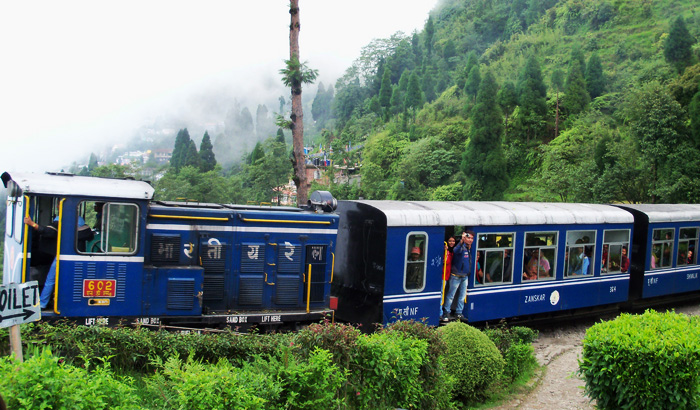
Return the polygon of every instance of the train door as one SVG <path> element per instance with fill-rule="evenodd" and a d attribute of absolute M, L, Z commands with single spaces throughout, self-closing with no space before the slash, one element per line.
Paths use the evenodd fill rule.
<path fill-rule="evenodd" d="M 231 284 L 228 282 L 226 272 L 230 271 L 229 266 L 230 262 L 231 246 L 229 242 L 222 238 L 215 238 L 204 235 L 199 238 L 200 264 L 204 269 L 203 302 L 204 306 L 210 310 L 226 310 L 234 307 L 231 302 L 230 291 Z"/>
<path fill-rule="evenodd" d="M 27 279 L 25 275 L 28 263 L 27 259 L 27 242 L 25 238 L 26 229 L 23 223 L 23 219 L 25 215 L 26 203 L 26 197 L 22 196 L 20 191 L 17 195 L 13 195 L 13 191 L 9 193 L 6 203 L 6 222 L 4 244 L 3 283 L 7 284 L 12 283 L 20 283 Z"/>
<path fill-rule="evenodd" d="M 327 263 L 327 245 L 309 245 L 298 242 L 285 241 L 280 243 L 266 242 L 242 242 L 240 256 L 241 260 L 237 288 L 238 294 L 237 301 L 239 305 L 269 308 L 291 309 L 302 308 L 314 303 L 324 303 L 325 294 Z"/>

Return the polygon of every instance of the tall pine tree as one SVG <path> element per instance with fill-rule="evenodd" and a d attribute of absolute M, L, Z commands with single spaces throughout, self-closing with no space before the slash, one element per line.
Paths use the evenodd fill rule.
<path fill-rule="evenodd" d="M 507 164 L 503 150 L 502 143 L 503 126 L 501 109 L 497 103 L 498 85 L 489 69 L 481 81 L 477 95 L 476 104 L 472 111 L 471 118 L 472 122 L 467 145 L 462 158 L 461 168 L 466 177 L 466 182 L 464 192 L 465 199 L 478 200 L 499 200 L 503 198 L 503 192 L 507 189 L 509 182 L 507 171 Z"/>
<path fill-rule="evenodd" d="M 587 106 L 590 101 L 590 96 L 587 91 L 583 71 L 583 67 L 579 59 L 572 55 L 564 89 L 564 95 L 562 98 L 562 108 L 566 115 L 574 115 L 583 111 Z"/>
<path fill-rule="evenodd" d="M 213 146 L 209 135 L 207 131 L 205 131 L 200 147 L 199 155 L 200 159 L 199 167 L 202 172 L 207 172 L 215 169 L 216 163 L 215 156 L 213 150 Z"/>
<path fill-rule="evenodd" d="M 682 17 L 679 17 L 672 23 L 669 34 L 664 43 L 664 54 L 666 61 L 673 65 L 680 74 L 687 66 L 691 64 L 692 58 L 692 47 L 696 40 L 690 34 Z"/>
<path fill-rule="evenodd" d="M 413 71 L 409 78 L 407 89 L 405 102 L 405 106 L 407 109 L 411 108 L 415 110 L 419 109 L 423 104 L 423 100 L 422 93 L 420 85 L 420 80 L 416 71 Z"/>
<path fill-rule="evenodd" d="M 603 72 L 602 65 L 597 53 L 593 53 L 590 58 L 586 67 L 585 78 L 587 89 L 592 100 L 603 94 L 605 87 L 605 80 Z"/>
<path fill-rule="evenodd" d="M 391 78 L 391 73 L 388 67 L 384 67 L 384 72 L 382 76 L 381 85 L 379 93 L 379 102 L 382 108 L 389 108 L 391 104 L 392 89 Z"/>
<path fill-rule="evenodd" d="M 185 164 L 187 153 L 189 149 L 191 140 L 188 132 L 187 128 L 179 130 L 175 140 L 175 143 L 173 151 L 170 162 L 170 168 L 177 173 Z"/>
<path fill-rule="evenodd" d="M 544 133 L 547 110 L 546 101 L 546 88 L 542 78 L 541 68 L 535 56 L 531 55 L 528 59 L 519 76 L 516 88 L 520 110 L 517 120 L 517 124 L 520 135 L 528 141 L 531 139 L 541 137 Z"/>

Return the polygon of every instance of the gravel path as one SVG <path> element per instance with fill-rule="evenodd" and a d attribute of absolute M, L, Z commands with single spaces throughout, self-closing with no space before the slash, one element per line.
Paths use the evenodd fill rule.
<path fill-rule="evenodd" d="M 594 403 L 584 393 L 584 382 L 576 373 L 578 369 L 578 359 L 581 355 L 582 347 L 581 342 L 590 323 L 564 328 L 540 331 L 540 335 L 537 341 L 533 344 L 537 360 L 542 366 L 541 370 L 531 382 L 531 387 L 527 393 L 517 394 L 507 402 L 491 409 L 501 410 L 513 409 L 526 410 L 550 410 L 554 409 L 571 410 L 591 410 L 596 408 Z M 696 305 L 675 308 L 676 312 L 692 315 L 700 315 L 700 306 Z"/>

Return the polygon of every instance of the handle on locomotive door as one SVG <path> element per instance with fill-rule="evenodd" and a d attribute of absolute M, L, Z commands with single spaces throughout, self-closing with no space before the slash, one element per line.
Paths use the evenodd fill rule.
<path fill-rule="evenodd" d="M 269 285 L 274 286 L 275 284 L 274 282 L 270 283 L 271 282 L 268 282 L 267 274 L 265 271 L 264 276 L 265 274 L 265 279 L 264 279 L 266 284 Z"/>
<path fill-rule="evenodd" d="M 333 281 L 334 272 L 334 268 L 335 256 L 333 252 L 331 252 L 332 258 L 332 266 L 330 282 L 328 283 L 332 283 Z"/>

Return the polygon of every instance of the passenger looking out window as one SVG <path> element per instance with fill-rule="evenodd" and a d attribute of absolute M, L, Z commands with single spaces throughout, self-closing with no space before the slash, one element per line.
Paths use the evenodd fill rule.
<path fill-rule="evenodd" d="M 694 251 L 697 247 L 698 241 L 698 228 L 680 228 L 679 234 L 677 266 L 695 264 L 695 260 L 693 259 Z"/>
<path fill-rule="evenodd" d="M 478 240 L 478 246 L 480 259 L 479 263 L 484 277 L 482 284 L 487 284 L 508 283 L 512 282 L 512 263 L 511 259 L 513 248 L 513 233 L 489 233 L 487 234 L 480 234 Z"/>
<path fill-rule="evenodd" d="M 652 233 L 652 250 L 650 258 L 650 268 L 655 269 L 671 267 L 672 265 L 672 260 L 675 228 L 662 228 L 660 229 L 654 229 Z"/>
<path fill-rule="evenodd" d="M 604 232 L 603 245 L 603 251 L 601 265 L 601 270 L 602 274 L 620 273 L 628 272 L 629 264 L 629 254 L 628 256 L 630 231 L 626 229 L 622 230 L 607 230 Z"/>
<path fill-rule="evenodd" d="M 523 263 L 523 280 L 538 280 L 553 279 L 556 271 L 555 267 L 557 236 L 557 232 L 546 232 L 542 233 L 526 233 Z"/>
<path fill-rule="evenodd" d="M 567 234 L 567 245 L 566 249 L 567 259 L 565 263 L 564 277 L 592 275 L 593 271 L 595 250 L 596 231 L 569 231 Z"/>
<path fill-rule="evenodd" d="M 409 234 L 407 241 L 407 251 L 404 286 L 406 291 L 417 291 L 423 289 L 425 282 L 425 253 L 427 237 L 425 234 Z"/>

